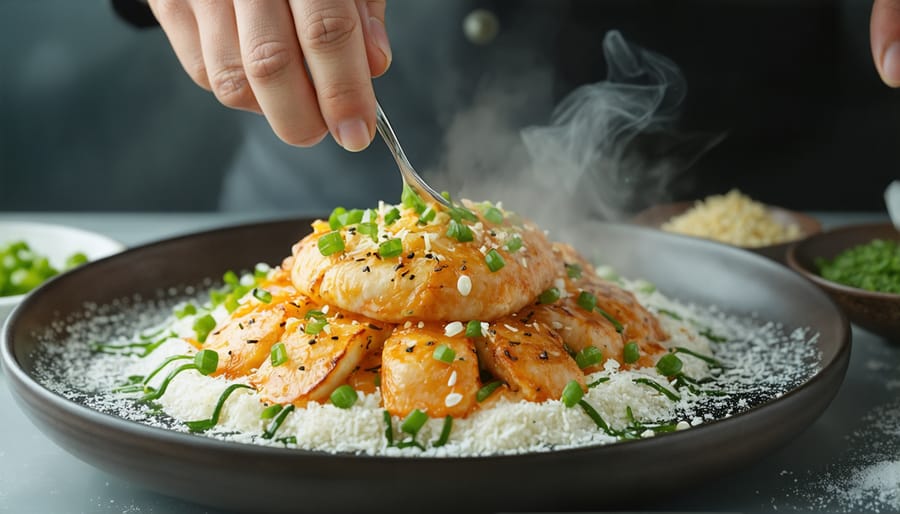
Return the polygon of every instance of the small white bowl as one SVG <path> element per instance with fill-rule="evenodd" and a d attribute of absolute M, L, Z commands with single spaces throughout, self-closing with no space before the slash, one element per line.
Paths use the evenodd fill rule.
<path fill-rule="evenodd" d="M 68 226 L 29 222 L 11 221 L 0 221 L 0 245 L 4 246 L 14 241 L 25 241 L 35 253 L 47 257 L 54 268 L 61 270 L 64 266 L 67 258 L 78 252 L 84 253 L 90 262 L 122 251 L 125 247 L 122 243 L 100 234 Z M 0 296 L 0 327 L 2 327 L 7 317 L 27 294 L 8 296 Z"/>

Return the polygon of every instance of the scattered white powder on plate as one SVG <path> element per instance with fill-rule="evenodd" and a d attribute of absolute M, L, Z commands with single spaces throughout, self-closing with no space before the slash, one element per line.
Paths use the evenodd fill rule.
<path fill-rule="evenodd" d="M 733 415 L 780 396 L 812 377 L 820 367 L 815 335 L 804 328 L 792 329 L 751 316 L 737 317 L 718 310 L 680 303 L 656 291 L 646 293 L 646 281 L 631 282 L 615 278 L 635 293 L 641 302 L 656 314 L 671 337 L 667 347 L 680 347 L 720 361 L 725 369 L 711 368 L 701 359 L 679 351 L 685 375 L 702 381 L 692 386 L 671 382 L 653 369 L 624 370 L 614 361 L 608 361 L 604 369 L 587 377 L 587 383 L 601 381 L 583 397 L 615 432 L 627 429 L 631 436 L 653 436 L 655 425 L 682 429 Z M 232 381 L 202 375 L 190 369 L 177 375 L 155 407 L 135 400 L 141 395 L 113 392 L 134 376 L 146 376 L 168 357 L 191 352 L 193 347 L 179 337 L 193 336 L 191 316 L 177 321 L 170 314 L 174 305 L 188 296 L 169 291 L 152 300 L 133 298 L 102 306 L 88 305 L 83 313 L 49 327 L 35 356 L 38 379 L 51 390 L 91 408 L 145 424 L 188 433 L 185 422 L 209 418 L 220 395 Z M 616 442 L 619 438 L 604 432 L 580 407 L 568 408 L 556 400 L 540 403 L 492 400 L 492 405 L 453 422 L 451 437 L 444 447 L 432 447 L 442 431 L 444 419 L 430 419 L 416 436 L 426 451 L 388 445 L 379 394 L 362 394 L 350 410 L 316 403 L 289 413 L 272 438 L 262 437 L 273 421 L 259 418 L 265 407 L 252 389 L 236 389 L 224 404 L 218 424 L 202 435 L 236 442 L 325 451 L 400 456 L 468 456 L 535 452 Z M 159 340 L 159 346 L 146 357 L 95 352 L 97 343 L 123 343 L 134 340 L 137 330 L 148 340 Z M 170 371 L 189 360 L 173 361 L 149 383 L 157 386 Z M 188 290 L 196 302 L 212 284 L 206 283 Z M 679 397 L 673 400 L 638 379 L 649 380 Z M 395 441 L 403 437 L 400 418 L 392 418 Z M 212 313 L 218 320 L 225 316 L 224 310 Z"/>

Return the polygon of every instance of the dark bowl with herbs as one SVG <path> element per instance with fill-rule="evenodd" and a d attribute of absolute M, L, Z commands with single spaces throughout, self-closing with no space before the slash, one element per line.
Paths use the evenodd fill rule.
<path fill-rule="evenodd" d="M 852 322 L 895 343 L 900 343 L 900 232 L 890 222 L 882 223 L 845 226 L 816 235 L 792 245 L 788 250 L 787 259 L 789 266 L 826 291 L 844 311 Z"/>

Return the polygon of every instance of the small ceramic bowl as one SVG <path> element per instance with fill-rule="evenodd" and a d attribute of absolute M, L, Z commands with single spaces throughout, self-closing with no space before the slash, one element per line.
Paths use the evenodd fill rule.
<path fill-rule="evenodd" d="M 696 202 L 687 201 L 657 205 L 640 212 L 631 219 L 632 223 L 653 228 L 661 229 L 662 225 L 674 217 L 683 214 L 694 206 Z M 821 232 L 821 225 L 819 221 L 812 217 L 802 213 L 774 206 L 767 205 L 766 208 L 771 216 L 775 221 L 784 225 L 796 224 L 800 231 L 800 240 L 817 233 Z M 757 247 L 740 247 L 745 249 L 770 258 L 784 264 L 787 248 L 796 241 L 790 241 L 773 245 Z"/>
<path fill-rule="evenodd" d="M 849 286 L 830 281 L 821 276 L 815 262 L 817 258 L 832 259 L 845 250 L 855 246 L 868 243 L 875 239 L 884 239 L 900 241 L 900 233 L 890 222 L 847 226 L 824 232 L 792 245 L 787 252 L 788 265 L 827 292 L 831 297 L 844 311 L 852 322 L 865 329 L 880 335 L 894 342 L 900 343 L 900 295 L 870 291 Z"/>
<path fill-rule="evenodd" d="M 0 245 L 4 246 L 14 241 L 25 241 L 34 252 L 47 257 L 53 267 L 61 270 L 64 266 L 67 258 L 78 252 L 82 252 L 91 260 L 96 260 L 122 251 L 125 247 L 119 242 L 100 234 L 68 226 L 29 222 L 11 221 L 0 221 Z M 0 328 L 9 314 L 27 294 L 7 296 L 0 296 Z"/>

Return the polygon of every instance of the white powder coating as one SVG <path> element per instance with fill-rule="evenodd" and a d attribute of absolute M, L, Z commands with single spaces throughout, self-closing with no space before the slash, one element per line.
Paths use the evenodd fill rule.
<path fill-rule="evenodd" d="M 682 320 L 660 315 L 660 320 L 672 337 L 666 346 L 685 348 L 720 360 L 728 368 L 711 370 L 703 360 L 678 352 L 689 377 L 710 379 L 699 388 L 717 392 L 717 396 L 681 389 L 653 369 L 623 370 L 616 361 L 607 361 L 603 370 L 586 377 L 588 383 L 598 382 L 583 397 L 615 431 L 630 428 L 632 434 L 648 437 L 656 435 L 651 428 L 658 422 L 683 430 L 710 420 L 734 415 L 782 394 L 811 377 L 819 369 L 814 336 L 800 329 L 789 332 L 777 324 L 728 316 L 715 309 L 704 309 L 670 300 L 657 291 L 649 293 L 637 290 L 633 282 L 619 281 L 653 312 L 663 309 L 676 313 Z M 476 410 L 466 418 L 455 419 L 450 439 L 444 447 L 432 447 L 443 427 L 443 419 L 428 419 L 416 438 L 427 450 L 388 446 L 379 394 L 359 394 L 359 400 L 349 410 L 315 402 L 288 414 L 272 439 L 261 437 L 273 421 L 259 419 L 265 407 L 252 389 L 237 389 L 225 402 L 217 425 L 203 435 L 232 441 L 330 452 L 413 457 L 424 456 L 471 456 L 526 453 L 617 442 L 619 438 L 606 434 L 580 407 L 568 408 L 557 399 L 541 403 L 492 400 L 489 407 Z M 164 298 L 151 303 L 137 299 L 100 307 L 90 306 L 83 317 L 54 324 L 36 358 L 41 381 L 50 389 L 91 408 L 154 426 L 187 432 L 184 422 L 209 418 L 220 395 L 231 382 L 189 371 L 177 375 L 158 402 L 166 414 L 162 415 L 135 400 L 139 395 L 112 392 L 132 375 L 145 376 L 168 357 L 192 352 L 192 347 L 178 336 L 192 336 L 190 317 L 176 321 L 167 315 L 176 299 Z M 147 357 L 113 355 L 91 352 L 92 342 L 123 342 L 133 339 L 134 327 L 150 327 L 146 333 L 161 329 L 175 333 Z M 680 396 L 676 402 L 635 379 L 649 379 Z M 173 369 L 187 360 L 172 362 L 149 383 L 156 386 Z M 712 343 L 700 333 L 702 329 L 729 339 L 729 343 Z M 403 419 L 392 418 L 396 441 L 407 436 L 398 430 Z M 448 405 L 461 401 L 461 395 L 452 392 L 445 398 Z M 225 311 L 214 311 L 213 316 L 222 320 Z"/>

